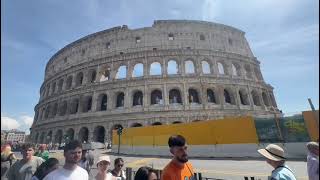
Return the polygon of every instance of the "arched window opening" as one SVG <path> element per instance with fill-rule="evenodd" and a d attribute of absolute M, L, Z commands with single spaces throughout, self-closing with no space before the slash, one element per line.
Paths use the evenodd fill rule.
<path fill-rule="evenodd" d="M 218 62 L 218 70 L 219 74 L 223 74 L 221 75 L 225 74 L 225 72 L 224 67 L 222 63 Z"/>
<path fill-rule="evenodd" d="M 100 100 L 101 98 L 100 102 L 99 106 L 100 104 L 100 111 L 106 111 L 107 109 L 107 103 L 108 99 L 107 95 L 104 94 L 100 96 Z"/>
<path fill-rule="evenodd" d="M 118 94 L 117 97 L 116 105 L 117 109 L 119 107 L 124 107 L 124 92 L 123 94 L 122 92 Z"/>
<path fill-rule="evenodd" d="M 172 89 L 171 91 L 170 89 L 169 96 L 169 102 L 170 104 L 174 104 L 179 103 L 177 104 L 182 104 L 181 95 L 180 96 L 180 91 L 176 89 Z"/>
<path fill-rule="evenodd" d="M 188 92 L 189 99 L 189 103 L 200 103 L 198 95 L 198 92 L 194 89 L 189 89 Z"/>
<path fill-rule="evenodd" d="M 89 78 L 88 79 L 89 83 L 94 83 L 96 79 L 96 71 L 94 70 L 90 70 L 89 73 Z"/>
<path fill-rule="evenodd" d="M 206 61 L 202 61 L 202 70 L 203 74 L 210 74 L 211 72 L 209 63 Z"/>
<path fill-rule="evenodd" d="M 62 116 L 66 114 L 67 110 L 67 101 L 63 101 L 60 105 L 59 111 L 59 115 Z"/>
<path fill-rule="evenodd" d="M 62 142 L 63 134 L 62 130 L 58 130 L 55 136 L 55 141 L 54 142 L 59 144 L 59 146 Z"/>
<path fill-rule="evenodd" d="M 51 116 L 52 118 L 56 116 L 58 108 L 58 103 L 55 103 L 52 110 Z"/>
<path fill-rule="evenodd" d="M 252 78 L 252 74 L 251 69 L 249 65 L 245 65 L 245 67 L 246 77 L 250 79 Z"/>
<path fill-rule="evenodd" d="M 244 105 L 249 105 L 248 95 L 245 90 L 241 89 L 243 90 L 239 90 L 239 95 L 241 104 Z"/>
<path fill-rule="evenodd" d="M 151 102 L 152 106 L 154 104 L 159 104 L 159 105 L 163 104 L 162 93 L 160 90 L 154 90 L 153 92 L 152 90 L 151 97 Z"/>
<path fill-rule="evenodd" d="M 74 99 L 71 104 L 70 113 L 71 114 L 76 114 L 78 111 L 79 103 L 79 99 Z"/>
<path fill-rule="evenodd" d="M 82 112 L 87 112 L 91 110 L 92 106 L 92 97 L 91 96 L 87 96 L 86 98 L 85 96 L 83 103 L 83 107 Z"/>
<path fill-rule="evenodd" d="M 185 62 L 185 70 L 186 74 L 194 74 L 195 73 L 195 69 L 193 61 L 189 60 L 188 60 L 186 61 Z"/>
<path fill-rule="evenodd" d="M 262 92 L 262 95 L 263 101 L 265 105 L 266 106 L 270 106 L 269 100 L 265 92 Z"/>
<path fill-rule="evenodd" d="M 209 103 L 216 103 L 215 95 L 213 90 L 209 89 L 207 89 L 207 98 Z"/>
<path fill-rule="evenodd" d="M 104 67 L 100 72 L 100 76 L 99 81 L 101 82 L 110 80 L 110 68 L 108 67 Z"/>
<path fill-rule="evenodd" d="M 82 143 L 87 143 L 88 142 L 89 132 L 88 128 L 86 127 L 82 127 L 79 132 L 79 141 Z"/>
<path fill-rule="evenodd" d="M 258 93 L 254 90 L 253 89 L 251 93 L 254 104 L 254 105 L 258 106 L 262 106 L 261 105 L 260 99 Z"/>
<path fill-rule="evenodd" d="M 169 41 L 174 40 L 174 36 L 171 32 L 169 35 L 168 33 L 168 40 L 171 40 Z"/>
<path fill-rule="evenodd" d="M 140 91 L 138 91 L 134 93 L 133 98 L 133 106 L 142 106 L 143 104 L 143 93 Z"/>
<path fill-rule="evenodd" d="M 232 64 L 232 75 L 234 76 L 238 76 L 238 72 L 237 68 L 235 64 Z"/>
<path fill-rule="evenodd" d="M 178 74 L 178 66 L 176 61 L 174 60 L 169 60 L 168 63 L 167 69 L 167 73 L 170 75 Z"/>
<path fill-rule="evenodd" d="M 142 77 L 143 75 L 143 64 L 141 63 L 139 63 L 135 65 L 132 73 L 132 77 Z"/>
<path fill-rule="evenodd" d="M 156 122 L 151 125 L 153 126 L 162 125 L 162 123 L 160 122 Z"/>
<path fill-rule="evenodd" d="M 135 123 L 130 126 L 132 127 L 142 127 L 142 124 L 138 123 Z"/>
<path fill-rule="evenodd" d="M 200 40 L 203 41 L 205 40 L 205 36 L 202 34 L 200 34 Z"/>
<path fill-rule="evenodd" d="M 69 90 L 72 86 L 72 76 L 69 76 L 67 79 L 66 86 L 66 90 Z"/>
<path fill-rule="evenodd" d="M 103 143 L 105 142 L 105 128 L 102 126 L 97 126 L 94 130 L 94 142 L 98 142 Z"/>
<path fill-rule="evenodd" d="M 125 65 L 123 65 L 119 67 L 116 75 L 116 79 L 125 79 L 127 75 L 127 69 Z"/>
<path fill-rule="evenodd" d="M 66 143 L 71 141 L 74 140 L 74 129 L 73 128 L 69 128 L 66 133 L 65 139 Z"/>
<path fill-rule="evenodd" d="M 64 80 L 62 79 L 60 79 L 58 85 L 58 92 L 61 92 L 62 90 Z"/>
<path fill-rule="evenodd" d="M 82 85 L 83 79 L 83 73 L 81 72 L 77 74 L 76 79 L 76 86 L 78 86 Z"/>
<path fill-rule="evenodd" d="M 52 90 L 51 94 L 55 94 L 56 87 L 56 83 L 55 81 L 52 85 Z"/>
<path fill-rule="evenodd" d="M 47 119 L 49 117 L 51 106 L 50 105 L 46 108 L 45 113 L 45 119 Z"/>
<path fill-rule="evenodd" d="M 231 97 L 231 96 L 228 90 L 225 89 L 224 92 L 225 103 L 227 103 L 232 104 Z"/>
<path fill-rule="evenodd" d="M 153 62 L 150 67 L 150 75 L 161 75 L 162 73 L 161 64 L 158 62 Z"/>

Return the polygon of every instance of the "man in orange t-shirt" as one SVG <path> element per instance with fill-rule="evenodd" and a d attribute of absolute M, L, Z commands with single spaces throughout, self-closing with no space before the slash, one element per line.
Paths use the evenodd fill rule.
<path fill-rule="evenodd" d="M 174 156 L 173 158 L 170 162 L 164 169 L 162 173 L 161 180 L 195 180 L 193 168 L 190 162 L 188 162 L 187 148 L 185 139 L 183 136 L 179 135 L 174 135 L 169 138 L 168 144 L 170 149 L 170 151 Z"/>

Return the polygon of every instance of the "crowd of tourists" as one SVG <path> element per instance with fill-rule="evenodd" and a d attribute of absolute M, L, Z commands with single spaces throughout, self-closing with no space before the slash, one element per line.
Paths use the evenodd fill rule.
<path fill-rule="evenodd" d="M 44 144 L 37 147 L 37 153 L 34 145 L 29 143 L 23 144 L 21 148 L 22 159 L 17 159 L 8 144 L 1 147 L 1 179 L 16 180 L 88 180 L 93 166 L 97 166 L 97 173 L 93 175 L 96 180 L 126 180 L 126 176 L 123 170 L 124 161 L 121 157 L 114 160 L 114 169 L 109 169 L 111 162 L 109 155 L 99 156 L 95 164 L 94 157 L 89 148 L 83 147 L 82 143 L 76 140 L 67 143 L 64 148 L 64 153 L 65 161 L 63 166 L 59 168 L 59 160 L 55 158 L 50 158 L 48 147 Z M 193 166 L 188 160 L 186 139 L 180 135 L 174 135 L 169 138 L 168 143 L 170 152 L 173 156 L 172 160 L 165 166 L 160 177 L 155 169 L 145 166 L 138 169 L 134 176 L 134 180 L 195 180 Z M 270 175 L 270 180 L 296 180 L 297 178 L 294 174 L 293 170 L 286 164 L 286 159 L 284 149 L 275 144 L 270 144 L 265 148 L 257 150 L 265 159 L 268 164 L 274 168 Z M 319 180 L 319 146 L 318 142 L 310 142 L 305 145 L 308 151 L 307 162 L 307 169 L 309 180 Z"/>

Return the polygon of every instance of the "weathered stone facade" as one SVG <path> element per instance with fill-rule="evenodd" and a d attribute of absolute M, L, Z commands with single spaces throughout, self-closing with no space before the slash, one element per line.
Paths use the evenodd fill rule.
<path fill-rule="evenodd" d="M 59 51 L 51 58 L 46 67 L 45 78 L 40 90 L 40 99 L 35 108 L 35 117 L 31 132 L 32 141 L 39 143 L 50 142 L 62 143 L 66 134 L 70 138 L 77 138 L 83 141 L 110 141 L 112 129 L 123 127 L 130 127 L 177 123 L 221 118 L 226 116 L 251 115 L 256 116 L 280 114 L 275 101 L 272 86 L 264 82 L 260 69 L 259 62 L 253 55 L 242 31 L 225 25 L 200 21 L 174 20 L 155 21 L 152 27 L 131 30 L 126 26 L 116 27 L 89 35 L 68 45 Z"/>

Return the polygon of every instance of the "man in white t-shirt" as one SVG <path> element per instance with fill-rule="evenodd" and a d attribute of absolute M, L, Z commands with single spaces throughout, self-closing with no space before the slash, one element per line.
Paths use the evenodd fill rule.
<path fill-rule="evenodd" d="M 87 180 L 89 179 L 87 171 L 79 166 L 78 165 L 79 162 L 81 158 L 82 152 L 82 145 L 79 141 L 75 140 L 74 140 L 65 145 L 65 149 L 64 147 L 65 165 L 61 168 L 53 171 L 47 175 L 44 179 L 45 180 Z"/>

